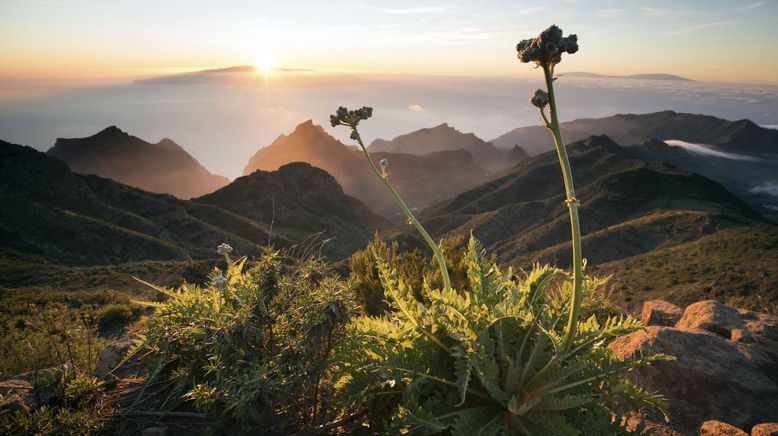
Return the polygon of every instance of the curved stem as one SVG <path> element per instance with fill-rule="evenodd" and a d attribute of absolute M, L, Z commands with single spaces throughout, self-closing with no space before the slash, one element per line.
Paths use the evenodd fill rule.
<path fill-rule="evenodd" d="M 422 236 L 431 249 L 439 265 L 441 272 L 444 290 L 449 291 L 452 289 L 449 275 L 445 260 L 441 250 L 408 207 L 383 174 L 376 166 L 368 152 L 355 125 L 351 127 L 355 134 L 356 139 L 376 176 L 382 181 L 413 225 Z"/>
<path fill-rule="evenodd" d="M 553 86 L 553 67 L 543 66 L 546 85 L 548 90 L 548 98 L 551 118 L 549 127 L 553 135 L 564 180 L 566 195 L 566 201 L 569 211 L 572 239 L 573 292 L 571 299 L 569 317 L 562 348 L 566 350 L 570 347 L 575 336 L 582 298 L 583 262 L 582 257 L 580 228 L 578 214 L 578 201 L 575 195 L 573 177 L 564 141 L 561 133 Z"/>

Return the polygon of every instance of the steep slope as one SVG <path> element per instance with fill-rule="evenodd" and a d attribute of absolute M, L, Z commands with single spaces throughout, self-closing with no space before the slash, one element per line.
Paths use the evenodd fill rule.
<path fill-rule="evenodd" d="M 48 151 L 49 155 L 56 157 L 67 163 L 73 171 L 84 174 L 93 174 L 152 192 L 168 193 L 185 199 L 211 192 L 229 183 L 227 178 L 211 174 L 195 159 L 176 143 L 166 138 L 154 144 L 128 134 L 115 126 L 111 126 L 92 136 L 84 138 L 58 138 L 55 146 Z"/>
<path fill-rule="evenodd" d="M 577 194 L 582 203 L 580 211 L 584 252 L 590 264 L 598 265 L 625 259 L 691 241 L 732 228 L 748 228 L 759 225 L 775 228 L 742 201 L 712 180 L 680 170 L 666 163 L 654 163 L 632 158 L 628 150 L 606 137 L 594 137 L 568 146 L 575 178 Z M 498 179 L 480 186 L 429 209 L 423 215 L 423 220 L 434 235 L 466 234 L 471 231 L 503 262 L 524 268 L 536 261 L 551 262 L 564 266 L 569 265 L 569 222 L 563 194 L 562 180 L 555 153 L 549 152 L 526 160 Z"/>
<path fill-rule="evenodd" d="M 744 155 L 711 155 L 698 152 L 693 148 L 685 148 L 681 146 L 672 146 L 664 142 L 653 139 L 637 145 L 627 147 L 625 151 L 630 156 L 647 161 L 659 162 L 664 161 L 682 169 L 702 175 L 718 182 L 745 201 L 764 216 L 778 223 L 778 155 L 763 154 L 757 157 Z"/>
<path fill-rule="evenodd" d="M 778 154 L 778 130 L 761 128 L 749 120 L 728 121 L 711 116 L 663 111 L 649 114 L 622 114 L 596 119 L 580 119 L 560 124 L 566 140 L 570 142 L 582 140 L 592 135 L 606 135 L 621 144 L 638 144 L 651 139 L 667 140 L 672 139 L 693 143 L 709 145 L 728 152 L 747 154 Z M 518 144 L 532 156 L 553 149 L 553 144 L 546 129 L 540 126 L 529 126 L 515 129 L 493 140 L 492 143 L 499 147 L 510 148 Z"/>
<path fill-rule="evenodd" d="M 310 234 L 321 233 L 337 244 L 337 257 L 346 257 L 372 238 L 376 229 L 391 226 L 387 221 L 374 213 L 362 202 L 346 195 L 332 175 L 303 161 L 281 166 L 276 172 L 257 171 L 237 179 L 229 185 L 215 192 L 192 200 L 200 204 L 210 204 L 259 222 L 273 222 L 283 228 L 293 229 Z"/>
<path fill-rule="evenodd" d="M 297 126 L 291 134 L 279 136 L 272 144 L 260 149 L 250 160 L 244 171 L 244 176 L 258 170 L 271 171 L 291 162 L 307 162 L 332 174 L 347 194 L 358 198 L 379 214 L 392 220 L 402 220 L 402 212 L 370 169 L 361 151 L 347 146 L 328 134 L 319 126 L 315 125 L 309 120 Z M 377 161 L 388 158 L 390 177 L 394 186 L 412 208 L 422 209 L 430 204 L 445 199 L 488 180 L 487 171 L 474 163 L 471 155 L 464 150 L 432 152 L 421 156 L 404 153 L 371 152 L 371 156 Z"/>
<path fill-rule="evenodd" d="M 373 151 L 394 152 L 414 154 L 418 155 L 433 152 L 448 150 L 466 150 L 472 155 L 475 163 L 490 171 L 499 171 L 516 163 L 527 156 L 517 144 L 505 148 L 515 148 L 512 152 L 507 153 L 491 144 L 480 139 L 472 133 L 463 133 L 445 123 L 434 127 L 423 129 L 399 136 L 391 140 L 377 139 L 370 144 L 369 150 Z"/>
<path fill-rule="evenodd" d="M 749 120 L 729 121 L 709 116 L 679 113 L 665 111 L 656 113 L 637 115 L 619 115 L 597 119 L 582 119 L 562 124 L 563 133 L 568 141 L 580 140 L 591 135 L 607 135 L 619 143 L 628 146 L 634 157 L 646 160 L 668 162 L 682 169 L 706 176 L 722 184 L 768 218 L 778 222 L 778 131 L 759 127 Z M 553 144 L 546 129 L 538 126 L 516 129 L 494 140 L 495 144 L 506 147 L 519 144 L 533 155 L 553 149 Z"/>
<path fill-rule="evenodd" d="M 0 255 L 26 262 L 50 262 L 68 265 L 103 265 L 137 261 L 202 259 L 215 258 L 214 249 L 222 241 L 235 246 L 237 254 L 257 254 L 268 244 L 272 216 L 253 214 L 246 216 L 205 202 L 181 200 L 167 194 L 154 194 L 95 176 L 74 173 L 61 161 L 28 147 L 0 142 L 0 199 L 4 206 L 0 211 Z M 251 204 L 259 195 L 278 199 L 277 215 L 285 220 L 273 224 L 272 242 L 275 247 L 284 248 L 303 243 L 316 232 L 325 230 L 324 238 L 346 234 L 351 236 L 338 238 L 323 248 L 322 253 L 332 259 L 341 259 L 363 245 L 383 222 L 353 199 L 345 195 L 326 173 L 314 168 L 298 168 L 294 176 L 304 180 L 328 180 L 321 183 L 310 183 L 304 187 L 305 195 L 301 194 L 301 187 L 291 185 L 288 172 L 257 174 L 262 181 L 253 185 L 266 184 L 263 190 L 243 189 L 247 177 L 231 189 L 233 202 Z M 322 228 L 318 227 L 321 214 L 321 198 L 331 203 L 328 213 L 332 216 L 348 217 Z M 294 202 L 294 209 L 285 205 Z"/>

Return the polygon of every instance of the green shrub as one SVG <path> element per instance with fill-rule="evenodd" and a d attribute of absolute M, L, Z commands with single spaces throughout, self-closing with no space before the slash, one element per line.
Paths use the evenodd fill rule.
<path fill-rule="evenodd" d="M 218 427 L 265 434 L 286 434 L 325 422 L 337 413 L 329 409 L 331 393 L 329 357 L 333 348 L 342 339 L 343 327 L 354 308 L 353 297 L 345 282 L 331 273 L 325 265 L 317 261 L 285 262 L 277 253 L 269 253 L 245 269 L 246 258 L 230 263 L 226 272 L 214 271 L 207 289 L 187 284 L 175 291 L 157 289 L 171 296 L 167 303 L 148 303 L 157 307 L 157 316 L 150 321 L 144 333 L 143 348 L 152 358 L 147 383 L 160 401 L 153 405 L 154 410 L 170 410 L 187 405 L 210 415 L 211 432 Z M 146 402 L 145 390 L 137 399 Z"/>
<path fill-rule="evenodd" d="M 427 434 L 616 434 L 627 432 L 619 426 L 624 412 L 646 405 L 664 408 L 664 401 L 627 382 L 626 374 L 629 370 L 666 356 L 653 356 L 620 361 L 606 346 L 610 339 L 642 328 L 633 318 L 612 317 L 600 319 L 593 313 L 577 323 L 577 330 L 569 349 L 563 347 L 572 288 L 571 280 L 558 269 L 537 266 L 521 281 L 486 259 L 475 240 L 471 239 L 466 261 L 468 285 L 456 291 L 437 290 L 426 286 L 420 291 L 429 304 L 421 304 L 401 277 L 382 260 L 378 260 L 384 291 L 393 310 L 380 317 L 359 317 L 354 319 L 338 349 L 336 364 L 340 370 L 338 397 L 343 410 L 355 410 L 366 406 L 369 412 L 365 426 L 372 432 Z M 587 279 L 583 283 L 584 301 L 591 301 L 599 281 Z"/>
<path fill-rule="evenodd" d="M 102 428 L 102 419 L 89 408 L 73 409 L 64 407 L 55 409 L 45 406 L 29 413 L 17 412 L 0 420 L 0 429 L 6 434 L 46 436 L 85 436 L 94 434 Z"/>
<path fill-rule="evenodd" d="M 97 335 L 93 318 L 87 314 L 76 311 L 63 304 L 53 303 L 41 308 L 34 306 L 28 306 L 29 314 L 6 323 L 2 328 L 2 336 L 0 340 L 0 374 L 9 376 L 32 370 L 66 366 L 76 373 L 84 373 L 89 374 L 93 371 L 100 352 L 107 342 Z"/>
<path fill-rule="evenodd" d="M 139 305 L 130 303 L 120 304 L 110 304 L 96 310 L 94 315 L 98 326 L 101 331 L 116 330 L 123 328 L 139 319 L 143 312 L 143 307 Z"/>

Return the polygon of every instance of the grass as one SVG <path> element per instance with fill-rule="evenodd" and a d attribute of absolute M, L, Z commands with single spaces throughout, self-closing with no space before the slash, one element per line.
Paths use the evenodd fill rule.
<path fill-rule="evenodd" d="M 633 311 L 639 310 L 639 303 L 646 300 L 660 298 L 682 306 L 704 299 L 716 299 L 737 307 L 778 315 L 778 229 L 770 224 L 726 229 L 690 242 L 686 242 L 591 267 L 594 274 L 614 274 L 609 285 L 609 295 L 616 302 Z"/>

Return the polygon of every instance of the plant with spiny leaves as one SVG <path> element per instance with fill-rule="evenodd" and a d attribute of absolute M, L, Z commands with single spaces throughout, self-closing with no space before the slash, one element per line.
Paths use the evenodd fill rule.
<path fill-rule="evenodd" d="M 538 265 L 519 279 L 511 270 L 504 271 L 487 259 L 477 241 L 471 238 L 467 253 L 467 286 L 458 290 L 432 289 L 425 285 L 421 291 L 427 304 L 420 302 L 395 269 L 379 259 L 378 266 L 390 310 L 378 317 L 360 317 L 353 319 L 336 355 L 341 377 L 336 384 L 339 402 L 346 410 L 366 405 L 369 411 L 366 426 L 373 432 L 432 434 L 532 435 L 627 434 L 620 422 L 625 413 L 638 407 L 651 406 L 664 410 L 666 406 L 662 398 L 630 383 L 626 378 L 627 372 L 668 356 L 657 355 L 621 360 L 606 346 L 613 338 L 642 328 L 637 320 L 619 315 L 598 320 L 594 309 L 585 308 L 570 348 L 563 348 L 573 283 L 562 270 Z M 582 284 L 584 300 L 588 300 L 602 283 L 599 279 L 585 278 Z"/>
<path fill-rule="evenodd" d="M 341 106 L 331 118 L 331 124 L 348 126 L 373 169 L 433 251 L 443 278 L 442 289 L 433 289 L 426 280 L 420 289 L 411 288 L 398 271 L 379 256 L 375 258 L 389 311 L 379 316 L 365 316 L 353 320 L 336 356 L 340 375 L 337 385 L 340 402 L 346 410 L 367 404 L 367 426 L 371 432 L 470 435 L 531 435 L 630 434 L 622 425 L 625 413 L 647 405 L 666 411 L 664 399 L 628 382 L 628 371 L 670 356 L 658 355 L 620 359 L 606 346 L 611 339 L 643 328 L 633 317 L 601 316 L 608 310 L 587 312 L 602 281 L 586 277 L 581 250 L 580 229 L 572 175 L 560 129 L 553 89 L 554 68 L 564 54 L 578 52 L 578 39 L 574 34 L 563 38 L 561 29 L 553 25 L 536 37 L 517 44 L 518 56 L 522 62 L 533 62 L 543 69 L 548 91 L 538 90 L 529 101 L 537 107 L 555 142 L 564 179 L 572 231 L 573 271 L 571 276 L 553 267 L 537 265 L 520 279 L 510 271 L 504 272 L 494 263 L 486 259 L 480 245 L 471 237 L 467 257 L 467 281 L 461 289 L 452 289 L 444 254 L 388 182 L 387 162 L 378 169 L 365 147 L 356 126 L 372 116 L 372 107 L 349 111 Z M 545 106 L 551 106 L 547 117 Z"/>

